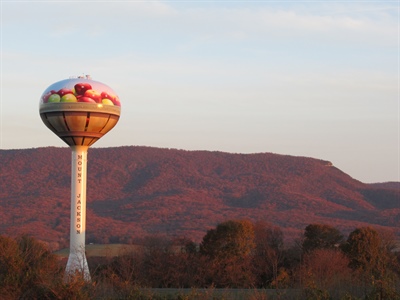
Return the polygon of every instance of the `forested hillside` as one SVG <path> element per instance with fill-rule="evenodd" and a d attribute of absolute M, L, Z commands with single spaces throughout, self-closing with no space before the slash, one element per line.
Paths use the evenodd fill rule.
<path fill-rule="evenodd" d="M 354 179 L 335 167 L 328 161 L 268 153 L 250 154 L 238 154 L 204 151 L 191 151 L 130 146 L 113 148 L 94 148 L 89 150 L 88 161 L 87 202 L 87 241 L 103 243 L 114 242 L 131 242 L 149 235 L 184 236 L 198 242 L 202 239 L 207 230 L 219 223 L 231 219 L 248 219 L 252 221 L 266 221 L 281 228 L 287 240 L 296 238 L 309 223 L 322 223 L 332 225 L 347 233 L 360 226 L 367 225 L 392 229 L 399 235 L 400 215 L 399 187 L 394 183 L 388 186 L 365 184 Z M 55 249 L 67 246 L 69 237 L 71 152 L 68 148 L 44 148 L 0 151 L 0 233 L 10 235 L 27 233 L 47 242 Z"/>

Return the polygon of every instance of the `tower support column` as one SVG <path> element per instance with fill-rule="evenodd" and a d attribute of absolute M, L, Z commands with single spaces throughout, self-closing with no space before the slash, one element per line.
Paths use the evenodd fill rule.
<path fill-rule="evenodd" d="M 86 188 L 87 166 L 87 158 L 88 146 L 71 146 L 72 154 L 71 185 L 71 212 L 70 235 L 70 252 L 66 268 L 66 276 L 68 277 L 77 273 L 82 275 L 85 280 L 90 281 L 90 274 L 85 253 L 86 214 Z"/>

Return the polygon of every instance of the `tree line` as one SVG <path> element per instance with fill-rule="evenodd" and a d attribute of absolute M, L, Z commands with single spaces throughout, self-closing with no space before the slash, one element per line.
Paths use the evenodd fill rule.
<path fill-rule="evenodd" d="M 167 298 L 153 294 L 143 294 L 143 288 L 235 289 L 241 288 L 258 290 L 271 289 L 275 290 L 275 296 L 280 299 L 400 299 L 400 254 L 396 252 L 394 236 L 388 232 L 379 231 L 371 227 L 358 227 L 346 237 L 335 227 L 323 224 L 310 224 L 305 228 L 301 237 L 292 245 L 286 247 L 281 229 L 265 222 L 253 222 L 246 220 L 228 220 L 207 231 L 199 245 L 186 238 L 169 239 L 155 236 L 143 238 L 140 249 L 113 257 L 87 257 L 93 281 L 87 283 L 77 274 L 66 279 L 64 274 L 65 264 L 43 244 L 39 241 L 26 235 L 15 238 L 0 235 L 0 295 L 5 299 L 219 299 L 197 294 L 192 297 L 178 295 L 174 298 Z M 254 294 L 252 299 L 265 299 L 258 294 Z M 294 298 L 293 290 L 298 292 Z"/>

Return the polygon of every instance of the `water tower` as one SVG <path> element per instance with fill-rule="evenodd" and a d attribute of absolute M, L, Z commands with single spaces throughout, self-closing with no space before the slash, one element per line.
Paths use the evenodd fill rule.
<path fill-rule="evenodd" d="M 49 86 L 41 96 L 39 109 L 41 118 L 46 126 L 64 141 L 72 149 L 71 194 L 70 250 L 66 271 L 67 277 L 78 272 L 87 280 L 91 280 L 85 253 L 86 211 L 86 194 L 87 154 L 88 148 L 115 126 L 119 120 L 121 107 L 119 99 L 115 92 L 105 84 L 92 80 L 89 76 L 85 77 L 71 78 L 57 82 Z"/>

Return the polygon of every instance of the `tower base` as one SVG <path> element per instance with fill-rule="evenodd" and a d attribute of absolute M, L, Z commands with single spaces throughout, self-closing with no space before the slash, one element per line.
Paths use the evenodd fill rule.
<path fill-rule="evenodd" d="M 80 251 L 70 253 L 66 267 L 65 275 L 66 277 L 66 281 L 69 281 L 69 278 L 76 275 L 81 276 L 85 281 L 89 281 L 92 279 L 91 278 L 84 250 L 82 252 L 78 252 Z"/>

